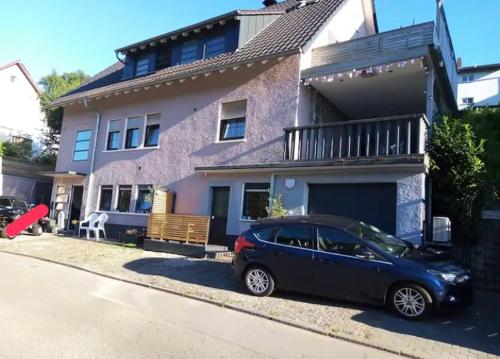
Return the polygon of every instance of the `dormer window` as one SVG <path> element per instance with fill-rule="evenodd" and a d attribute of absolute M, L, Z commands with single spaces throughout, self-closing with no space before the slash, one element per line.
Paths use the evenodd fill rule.
<path fill-rule="evenodd" d="M 139 56 L 136 62 L 135 71 L 135 75 L 138 76 L 144 75 L 148 73 L 149 71 L 149 55 L 141 55 L 143 56 Z"/>
<path fill-rule="evenodd" d="M 179 62 L 181 64 L 185 64 L 190 63 L 200 58 L 199 51 L 199 41 L 197 40 L 187 40 L 189 41 L 184 41 L 181 46 L 181 50 Z"/>

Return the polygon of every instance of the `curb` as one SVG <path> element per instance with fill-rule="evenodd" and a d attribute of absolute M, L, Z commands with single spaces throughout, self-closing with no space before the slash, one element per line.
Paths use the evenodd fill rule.
<path fill-rule="evenodd" d="M 129 284 L 135 285 L 186 298 L 203 302 L 209 304 L 247 314 L 290 326 L 325 336 L 372 348 L 393 354 L 413 359 L 425 359 L 425 358 L 395 350 L 392 350 L 378 345 L 364 342 L 356 339 L 346 337 L 316 328 L 294 322 L 284 319 L 276 318 L 266 314 L 249 310 L 200 296 L 184 293 L 180 291 L 169 289 L 118 277 L 116 277 L 80 267 L 75 265 L 65 263 L 32 255 L 13 252 L 5 250 L 0 250 L 0 253 L 4 253 L 17 256 L 30 258 L 50 263 L 59 265 L 78 270 L 109 279 L 115 280 Z"/>

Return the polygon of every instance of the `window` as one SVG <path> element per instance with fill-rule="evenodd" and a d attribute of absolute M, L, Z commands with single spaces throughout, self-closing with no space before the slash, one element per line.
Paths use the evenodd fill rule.
<path fill-rule="evenodd" d="M 137 58 L 135 69 L 135 75 L 138 76 L 146 74 L 149 72 L 149 55 L 142 55 Z"/>
<path fill-rule="evenodd" d="M 244 190 L 243 209 L 242 218 L 248 220 L 255 220 L 259 218 L 263 218 L 268 216 L 266 208 L 269 204 L 269 183 L 246 183 Z"/>
<path fill-rule="evenodd" d="M 124 186 L 122 185 L 120 186 L 119 187 L 118 196 L 117 211 L 122 212 L 129 212 L 130 207 L 131 193 L 132 186 L 128 185 Z"/>
<path fill-rule="evenodd" d="M 354 238 L 348 234 L 333 230 L 324 228 L 318 228 L 318 248 L 320 251 L 333 253 L 345 255 L 354 256 L 356 250 L 363 246 Z"/>
<path fill-rule="evenodd" d="M 275 242 L 275 237 L 278 230 L 278 228 L 265 228 L 258 230 L 253 233 L 255 237 L 259 240 L 269 242 Z"/>
<path fill-rule="evenodd" d="M 278 232 L 276 236 L 276 243 L 289 246 L 308 249 L 314 249 L 313 242 L 314 234 L 313 227 L 305 226 L 287 226 L 281 228 Z"/>
<path fill-rule="evenodd" d="M 241 139 L 245 137 L 246 109 L 248 101 L 244 100 L 240 101 L 222 104 L 221 113 L 220 131 L 219 136 L 219 141 L 223 141 Z"/>
<path fill-rule="evenodd" d="M 181 50 L 179 63 L 181 64 L 185 64 L 193 62 L 196 60 L 200 59 L 199 51 L 199 47 L 198 40 L 187 40 L 189 41 L 184 41 L 181 46 Z"/>
<path fill-rule="evenodd" d="M 111 209 L 112 202 L 113 186 L 101 186 L 100 196 L 99 209 L 101 211 L 110 211 Z"/>
<path fill-rule="evenodd" d="M 472 97 L 462 98 L 462 103 L 466 105 L 473 105 L 474 103 L 474 98 Z"/>
<path fill-rule="evenodd" d="M 116 150 L 120 148 L 120 144 L 121 138 L 120 134 L 122 127 L 122 120 L 111 120 L 109 123 L 109 127 L 107 140 L 107 144 L 106 149 L 109 150 Z"/>
<path fill-rule="evenodd" d="M 88 160 L 89 151 L 90 145 L 91 134 L 91 130 L 79 130 L 76 135 L 75 144 L 74 148 L 73 161 L 84 161 Z"/>
<path fill-rule="evenodd" d="M 463 82 L 472 82 L 474 79 L 474 75 L 464 75 L 462 78 Z"/>
<path fill-rule="evenodd" d="M 211 38 L 206 41 L 204 58 L 209 58 L 217 56 L 224 53 L 226 44 L 226 39 L 224 35 L 220 35 Z"/>
<path fill-rule="evenodd" d="M 144 122 L 143 118 L 137 117 L 133 118 L 129 118 L 127 121 L 127 125 L 125 145 L 125 149 L 130 149 L 139 147 L 141 136 L 141 128 Z"/>
<path fill-rule="evenodd" d="M 153 115 L 148 115 L 146 120 L 145 142 L 144 147 L 153 147 L 158 146 L 159 142 L 160 124 L 160 114 L 155 114 Z"/>
<path fill-rule="evenodd" d="M 151 212 L 153 197 L 153 190 L 151 185 L 142 185 L 138 186 L 138 195 L 136 203 L 136 213 L 149 213 Z"/>

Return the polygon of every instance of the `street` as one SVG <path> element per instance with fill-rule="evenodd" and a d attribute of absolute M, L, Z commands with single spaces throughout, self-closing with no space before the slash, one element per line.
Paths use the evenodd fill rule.
<path fill-rule="evenodd" d="M 74 269 L 33 259 L 1 253 L 0 258 L 1 282 L 0 309 L 0 358 L 118 358 L 164 357 L 241 358 L 274 357 L 327 358 L 393 358 L 397 357 L 388 353 L 341 340 L 330 338 L 253 316 L 222 308 L 213 305 L 102 277 Z"/>

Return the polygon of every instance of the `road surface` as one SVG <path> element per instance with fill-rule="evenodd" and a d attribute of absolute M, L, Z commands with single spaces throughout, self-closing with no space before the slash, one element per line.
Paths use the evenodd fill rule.
<path fill-rule="evenodd" d="M 396 356 L 367 347 L 319 335 L 260 318 L 197 301 L 95 275 L 74 269 L 33 259 L 8 254 L 0 253 L 0 358 L 153 358 L 371 358 L 396 358 Z"/>

